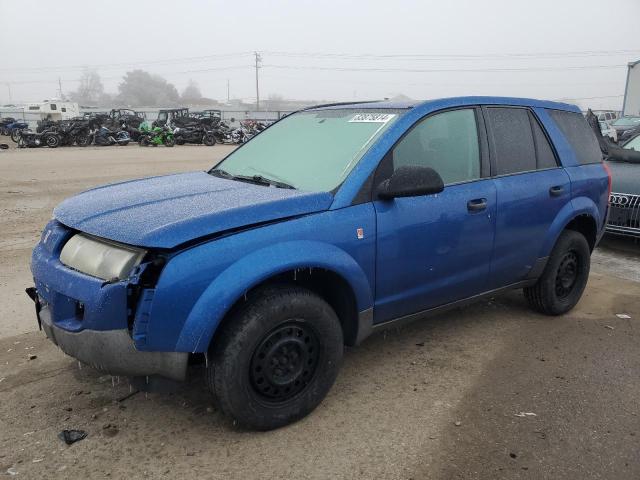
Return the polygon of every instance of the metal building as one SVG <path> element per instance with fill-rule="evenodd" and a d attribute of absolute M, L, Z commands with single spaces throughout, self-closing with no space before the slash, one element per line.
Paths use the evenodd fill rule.
<path fill-rule="evenodd" d="M 640 60 L 637 61 L 629 63 L 623 104 L 623 115 L 640 116 Z"/>

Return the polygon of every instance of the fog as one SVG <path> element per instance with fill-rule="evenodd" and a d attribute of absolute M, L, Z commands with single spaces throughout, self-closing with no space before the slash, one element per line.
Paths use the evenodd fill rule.
<path fill-rule="evenodd" d="M 183 1 L 179 2 L 133 1 L 88 2 L 77 0 L 50 2 L 20 2 L 0 0 L 0 44 L 2 48 L 0 71 L 0 104 L 36 101 L 76 91 L 85 68 L 97 71 L 106 93 L 116 95 L 124 73 L 138 68 L 161 76 L 182 92 L 190 82 L 197 84 L 203 96 L 226 102 L 227 96 L 255 102 L 255 51 L 261 55 L 260 98 L 279 96 L 289 99 L 323 100 L 356 100 L 392 97 L 401 94 L 414 98 L 485 94 L 523 96 L 568 100 L 596 108 L 621 108 L 628 62 L 640 59 L 640 38 L 637 34 L 640 6 L 638 0 L 602 1 L 567 0 L 507 1 L 373 1 L 362 2 L 289 0 L 228 2 Z"/>

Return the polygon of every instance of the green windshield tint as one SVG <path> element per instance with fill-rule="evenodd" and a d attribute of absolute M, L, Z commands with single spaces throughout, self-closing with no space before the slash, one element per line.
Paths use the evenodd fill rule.
<path fill-rule="evenodd" d="M 636 117 L 623 117 L 613 122 L 612 124 L 618 126 L 629 126 L 636 125 L 640 123 L 640 118 Z"/>
<path fill-rule="evenodd" d="M 640 151 L 640 136 L 636 136 L 636 137 L 632 139 L 632 140 L 625 144 L 623 148 L 628 149 L 633 149 L 637 151 Z"/>
<path fill-rule="evenodd" d="M 283 119 L 228 156 L 217 168 L 222 169 L 232 175 L 243 176 L 253 176 L 257 175 L 289 184 L 298 189 L 309 191 L 330 191 L 340 185 L 375 139 L 397 119 L 403 110 L 381 110 L 330 109 L 295 113 Z"/>

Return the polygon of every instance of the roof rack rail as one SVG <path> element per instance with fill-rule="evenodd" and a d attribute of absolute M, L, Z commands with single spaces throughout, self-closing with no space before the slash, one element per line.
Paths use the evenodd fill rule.
<path fill-rule="evenodd" d="M 331 103 L 315 105 L 303 108 L 297 111 L 304 111 L 317 108 L 333 107 L 336 106 L 351 105 L 366 104 L 371 103 L 382 102 L 385 100 L 368 100 L 366 101 L 339 102 Z"/>

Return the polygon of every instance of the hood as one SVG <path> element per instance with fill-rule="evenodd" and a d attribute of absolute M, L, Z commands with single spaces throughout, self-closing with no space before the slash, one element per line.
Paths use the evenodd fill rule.
<path fill-rule="evenodd" d="M 608 161 L 607 163 L 610 168 L 612 176 L 612 192 L 640 195 L 640 163 L 633 163 L 613 161 Z"/>
<path fill-rule="evenodd" d="M 188 241 L 227 230 L 298 215 L 308 214 L 328 209 L 334 197 L 329 193 L 322 192 L 315 193 L 269 187 L 214 177 L 204 172 L 189 173 L 148 178 L 104 186 L 81 193 L 62 202 L 54 211 L 55 218 L 66 226 L 100 237 L 127 244 L 144 247 L 171 248 Z"/>

